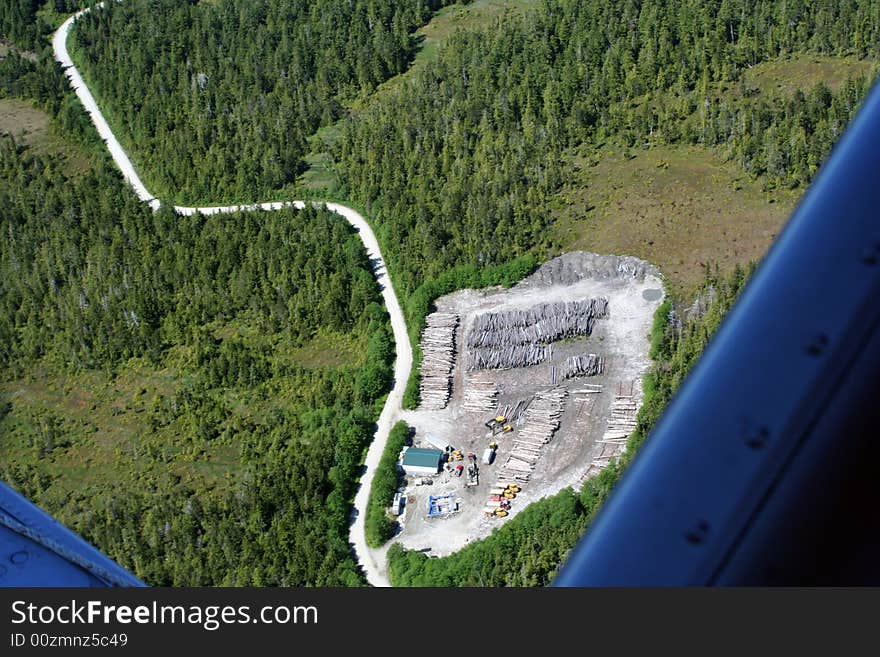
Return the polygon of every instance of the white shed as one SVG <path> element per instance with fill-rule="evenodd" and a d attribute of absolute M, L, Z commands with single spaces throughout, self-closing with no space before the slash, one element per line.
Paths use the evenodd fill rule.
<path fill-rule="evenodd" d="M 448 442 L 432 434 L 428 433 L 425 438 L 428 443 L 434 447 L 442 452 L 448 452 L 453 450 L 452 446 L 448 444 Z"/>

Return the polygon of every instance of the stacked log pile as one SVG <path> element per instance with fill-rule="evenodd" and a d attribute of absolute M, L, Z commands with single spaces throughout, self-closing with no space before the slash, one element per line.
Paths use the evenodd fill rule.
<path fill-rule="evenodd" d="M 608 311 L 608 299 L 601 298 L 570 302 L 544 303 L 525 310 L 512 310 L 483 314 L 476 317 L 467 337 L 468 361 L 467 367 L 469 371 L 488 369 L 506 369 L 536 365 L 550 358 L 552 354 L 550 343 L 571 337 L 589 335 L 596 320 L 607 317 Z"/>
<path fill-rule="evenodd" d="M 606 443 L 598 443 L 594 449 L 592 456 L 592 460 L 585 474 L 575 486 L 575 490 L 580 491 L 586 481 L 598 475 L 611 461 L 622 453 L 623 449 L 620 446 Z"/>
<path fill-rule="evenodd" d="M 604 373 L 606 363 L 605 359 L 595 354 L 585 354 L 583 355 L 568 357 L 565 361 L 561 369 L 561 377 L 563 380 L 573 378 L 587 376 L 596 376 Z"/>
<path fill-rule="evenodd" d="M 575 414 L 573 426 L 579 427 L 587 423 L 593 414 L 593 410 L 596 404 L 597 396 L 592 394 L 578 398 L 575 398 L 574 407 L 577 409 Z"/>
<path fill-rule="evenodd" d="M 464 409 L 483 413 L 494 412 L 497 406 L 498 387 L 494 381 L 480 379 L 473 377 L 469 377 L 466 381 L 465 385 L 463 405 Z"/>
<path fill-rule="evenodd" d="M 512 310 L 483 314 L 476 317 L 469 333 L 467 344 L 468 348 L 493 347 L 541 342 L 548 343 L 571 337 L 591 334 L 594 320 L 606 317 L 608 312 L 608 299 L 603 297 L 594 299 L 570 302 L 545 303 L 523 310 Z"/>
<path fill-rule="evenodd" d="M 559 419 L 562 415 L 564 403 L 568 393 L 564 388 L 555 388 L 536 395 L 525 412 L 525 424 L 523 428 L 518 434 L 515 440 L 533 440 L 543 444 L 549 443 L 553 435 L 560 425 Z"/>
<path fill-rule="evenodd" d="M 421 342 L 423 355 L 421 369 L 420 396 L 422 409 L 437 410 L 445 408 L 451 394 L 452 373 L 455 356 L 455 334 L 459 321 L 459 315 L 439 312 L 427 316 Z"/>
<path fill-rule="evenodd" d="M 520 400 L 514 404 L 513 403 L 507 404 L 504 408 L 500 410 L 499 414 L 505 417 L 507 422 L 512 424 L 516 423 L 520 425 L 524 424 L 525 416 L 523 415 L 535 397 L 533 396 Z"/>
<path fill-rule="evenodd" d="M 493 348 L 477 348 L 469 350 L 468 371 L 483 370 L 501 370 L 538 365 L 552 356 L 552 345 L 534 344 L 529 344 L 508 346 L 501 349 Z"/>
<path fill-rule="evenodd" d="M 579 491 L 584 482 L 598 474 L 614 459 L 618 457 L 625 451 L 627 440 L 636 427 L 636 416 L 641 397 L 640 390 L 630 386 L 630 394 L 618 394 L 614 399 L 610 407 L 608 421 L 603 438 L 596 443 L 591 458 L 591 462 L 585 474 L 576 486 Z"/>
<path fill-rule="evenodd" d="M 617 396 L 611 406 L 607 429 L 602 441 L 621 440 L 625 441 L 634 430 L 636 426 L 637 401 L 631 396 Z"/>
<path fill-rule="evenodd" d="M 553 435 L 560 426 L 560 420 L 568 392 L 562 388 L 555 388 L 534 396 L 523 413 L 524 423 L 523 429 L 512 437 L 510 454 L 506 462 L 497 471 L 498 482 L 516 481 L 522 483 L 528 482 L 541 454 L 541 448 L 551 440 Z"/>
<path fill-rule="evenodd" d="M 604 387 L 600 384 L 594 384 L 586 383 L 582 389 L 575 389 L 568 391 L 572 394 L 584 394 L 589 395 L 600 394 Z"/>

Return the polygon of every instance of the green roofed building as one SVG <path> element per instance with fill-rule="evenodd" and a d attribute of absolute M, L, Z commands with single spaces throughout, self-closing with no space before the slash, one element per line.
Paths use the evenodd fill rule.
<path fill-rule="evenodd" d="M 437 474 L 441 467 L 441 459 L 444 455 L 440 450 L 409 447 L 404 453 L 401 465 L 405 473 L 412 476 L 433 475 Z"/>

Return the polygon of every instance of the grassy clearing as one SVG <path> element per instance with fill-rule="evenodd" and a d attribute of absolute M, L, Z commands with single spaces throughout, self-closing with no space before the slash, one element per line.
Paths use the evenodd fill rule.
<path fill-rule="evenodd" d="M 61 496 L 88 487 L 106 491 L 125 482 L 165 480 L 170 486 L 184 485 L 194 490 L 207 490 L 233 480 L 242 473 L 238 441 L 233 434 L 205 441 L 195 439 L 196 428 L 179 418 L 167 423 L 155 423 L 156 409 L 168 404 L 190 403 L 192 378 L 175 367 L 191 366 L 192 354 L 180 346 L 169 351 L 165 369 L 157 369 L 141 359 L 133 359 L 117 369 L 118 374 L 96 371 L 67 374 L 48 366 L 33 367 L 15 379 L 0 383 L 0 462 L 35 467 L 46 473 Z M 279 362 L 290 361 L 307 368 L 355 367 L 365 359 L 366 345 L 348 335 L 325 332 L 315 337 L 312 342 L 296 349 L 284 344 L 275 346 Z M 255 396 L 242 389 L 229 389 L 219 397 L 232 426 L 258 424 L 270 413 L 287 413 L 299 403 L 298 395 Z M 245 327 L 228 325 L 214 331 L 217 338 L 241 340 L 251 345 L 266 342 Z"/>
<path fill-rule="evenodd" d="M 14 99 L 2 99 L 0 103 L 0 132 L 10 134 L 20 142 L 33 146 L 42 146 L 49 138 L 49 117 L 44 111 L 34 108 L 30 102 Z"/>
<path fill-rule="evenodd" d="M 751 180 L 734 164 L 725 162 L 709 150 L 690 146 L 664 146 L 628 154 L 610 147 L 591 157 L 572 156 L 577 176 L 556 196 L 553 212 L 556 222 L 553 228 L 555 241 L 566 251 L 578 249 L 637 256 L 659 266 L 674 292 L 691 292 L 701 284 L 706 263 L 718 263 L 723 271 L 761 257 L 777 234 L 796 202 L 799 192 L 777 191 L 762 193 L 760 183 Z"/>
<path fill-rule="evenodd" d="M 14 52 L 20 56 L 33 62 L 37 62 L 37 54 L 33 52 L 16 47 L 10 42 L 4 38 L 0 37 L 0 59 L 5 58 L 10 52 Z"/>
<path fill-rule="evenodd" d="M 741 169 L 710 150 L 695 146 L 654 146 L 646 151 L 625 151 L 606 146 L 597 154 L 572 154 L 571 159 L 577 174 L 555 198 L 553 213 L 557 221 L 553 229 L 555 241 L 563 250 L 580 249 L 635 255 L 658 265 L 667 277 L 672 291 L 689 295 L 702 283 L 704 264 L 716 263 L 727 272 L 737 263 L 743 264 L 762 257 L 805 190 L 763 192 L 761 182 L 751 180 Z M 756 90 L 769 97 L 789 97 L 798 90 L 807 92 L 820 82 L 835 90 L 848 78 L 877 72 L 876 62 L 844 58 L 800 55 L 763 62 L 745 72 L 741 84 L 718 88 L 718 96 L 736 98 L 746 90 Z"/>
<path fill-rule="evenodd" d="M 294 196 L 298 194 L 309 196 L 334 196 L 336 192 L 337 177 L 333 157 L 330 153 L 342 135 L 342 119 L 336 123 L 319 129 L 310 139 L 313 151 L 303 158 L 309 167 L 297 181 L 295 190 L 290 190 Z"/>
<path fill-rule="evenodd" d="M 54 486 L 72 492 L 83 487 L 96 486 L 110 490 L 121 480 L 133 476 L 135 480 L 150 471 L 158 474 L 166 462 L 173 463 L 178 440 L 173 431 L 159 432 L 146 441 L 150 401 L 159 395 L 173 395 L 179 385 L 175 372 L 169 370 L 157 371 L 139 361 L 130 361 L 119 376 L 93 371 L 71 375 L 40 367 L 30 370 L 23 377 L 0 384 L 0 403 L 6 411 L 0 422 L 0 460 L 7 463 L 36 465 L 54 479 Z M 54 446 L 47 454 L 39 455 L 51 433 Z M 142 458 L 147 453 L 163 453 L 161 458 Z"/>
<path fill-rule="evenodd" d="M 605 147 L 597 154 L 575 153 L 570 158 L 576 169 L 575 176 L 554 200 L 554 240 L 563 250 L 582 249 L 639 256 L 659 266 L 667 277 L 672 291 L 689 295 L 702 283 L 705 263 L 717 263 L 723 272 L 731 270 L 735 264 L 762 258 L 804 190 L 763 192 L 761 182 L 752 180 L 738 167 L 710 150 L 695 146 L 657 146 L 637 152 Z M 820 82 L 836 90 L 847 78 L 875 73 L 878 65 L 873 61 L 801 55 L 762 62 L 744 73 L 742 84 L 719 90 L 720 95 L 736 96 L 749 88 L 769 97 L 789 97 L 799 90 L 807 92 Z"/>
<path fill-rule="evenodd" d="M 71 175 L 82 174 L 90 167 L 89 155 L 79 146 L 68 139 L 58 135 L 52 127 L 49 115 L 44 111 L 34 107 L 31 102 L 17 99 L 0 99 L 0 133 L 10 134 L 20 143 L 28 145 L 36 154 L 52 154 L 61 155 L 65 160 L 65 172 Z"/>
<path fill-rule="evenodd" d="M 405 72 L 386 81 L 378 87 L 372 95 L 353 106 L 355 111 L 360 104 L 374 101 L 379 97 L 400 85 L 426 63 L 434 60 L 441 46 L 457 31 L 476 30 L 489 27 L 497 20 L 507 15 L 520 13 L 537 4 L 537 0 L 476 0 L 468 4 L 456 4 L 445 7 L 438 11 L 427 24 L 417 30 L 415 35 L 419 42 L 419 47 L 412 64 Z"/>
<path fill-rule="evenodd" d="M 536 0 L 477 0 L 469 4 L 457 4 L 444 7 L 433 17 L 431 21 L 416 32 L 417 37 L 421 39 L 421 47 L 415 59 L 415 65 L 434 59 L 439 48 L 446 39 L 457 31 L 479 29 L 491 26 L 495 20 L 511 13 L 518 13 L 537 4 Z"/>
<path fill-rule="evenodd" d="M 53 2 L 45 2 L 43 6 L 37 12 L 37 18 L 41 20 L 50 27 L 50 34 L 47 38 L 47 43 L 51 41 L 51 34 L 70 16 L 71 12 L 67 11 L 57 11 Z M 82 6 L 88 3 L 81 3 Z"/>
<path fill-rule="evenodd" d="M 744 72 L 743 81 L 747 88 L 756 88 L 765 94 L 789 96 L 798 90 L 806 92 L 821 82 L 833 90 L 837 90 L 848 77 L 856 77 L 867 74 L 877 74 L 877 63 L 848 57 L 840 58 L 801 54 L 788 58 L 776 59 L 760 63 Z"/>
<path fill-rule="evenodd" d="M 309 343 L 290 351 L 290 358 L 297 364 L 308 369 L 331 368 L 339 368 L 347 366 L 355 366 L 363 363 L 367 345 L 361 340 L 354 339 L 351 335 L 338 333 L 328 330 L 322 329 Z"/>
<path fill-rule="evenodd" d="M 285 339 L 273 339 L 253 323 L 238 320 L 218 325 L 209 325 L 214 337 L 222 341 L 232 340 L 241 342 L 249 348 L 257 349 L 267 347 L 272 350 L 274 356 L 279 363 L 296 365 L 310 369 L 337 369 L 347 367 L 358 367 L 364 363 L 367 346 L 366 337 L 337 332 L 322 326 L 313 337 L 303 344 L 296 345 Z M 191 356 L 185 348 L 178 346 L 179 358 L 184 364 Z"/>

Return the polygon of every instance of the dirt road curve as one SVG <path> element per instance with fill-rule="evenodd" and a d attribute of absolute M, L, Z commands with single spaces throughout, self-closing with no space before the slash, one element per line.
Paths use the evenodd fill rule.
<path fill-rule="evenodd" d="M 325 203 L 328 209 L 342 216 L 356 229 L 374 268 L 374 275 L 382 291 L 382 295 L 392 323 L 396 352 L 393 384 L 379 418 L 375 435 L 367 454 L 364 471 L 354 500 L 355 518 L 350 530 L 350 541 L 370 584 L 374 586 L 389 586 L 382 551 L 371 551 L 365 543 L 364 521 L 371 482 L 392 426 L 400 418 L 403 392 L 412 364 L 412 352 L 402 311 L 391 282 L 376 237 L 364 217 L 351 208 L 334 203 Z M 66 44 L 69 32 L 76 18 L 90 10 L 86 9 L 68 18 L 53 35 L 54 56 L 63 68 L 73 88 L 106 144 L 114 161 L 139 198 L 156 210 L 161 204 L 142 182 L 128 156 L 114 135 L 71 59 Z M 198 212 L 205 214 L 230 213 L 245 210 L 277 210 L 287 206 L 304 207 L 304 201 L 272 202 L 249 205 L 193 207 L 174 206 L 177 212 L 188 215 Z"/>

